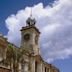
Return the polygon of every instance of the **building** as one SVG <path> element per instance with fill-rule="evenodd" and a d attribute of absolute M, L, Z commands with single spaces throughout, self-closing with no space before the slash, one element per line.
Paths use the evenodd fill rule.
<path fill-rule="evenodd" d="M 26 22 L 26 26 L 24 27 L 22 27 L 21 31 L 20 29 L 21 33 L 21 44 L 20 48 L 16 48 L 18 49 L 17 50 L 19 49 L 21 51 L 24 50 L 25 52 L 22 57 L 20 62 L 19 63 L 19 67 L 18 68 L 19 72 L 59 72 L 59 69 L 54 66 L 51 64 L 46 63 L 42 58 L 40 54 L 39 45 L 38 46 L 39 42 L 39 38 L 40 34 L 39 29 L 35 26 L 36 22 L 36 20 L 34 18 L 30 17 L 29 17 Z M 0 47 L 1 45 L 0 52 L 1 50 L 0 54 L 0 58 L 1 60 L 5 58 L 6 58 L 7 45 L 9 44 L 6 39 L 1 36 L 0 37 Z M 3 68 L 5 68 L 1 65 L 2 66 L 1 69 Z M 7 69 L 9 68 L 11 67 L 7 67 Z M 14 72 L 13 69 L 12 72 Z M 9 71 L 4 71 L 7 72 Z M 1 70 L 0 72 L 2 72 Z"/>
<path fill-rule="evenodd" d="M 4 65 L 3 64 L 2 60 L 6 58 L 6 53 L 8 44 L 7 39 L 2 36 L 2 34 L 0 34 L 0 72 L 11 72 L 11 70 L 9 69 L 10 68 Z"/>

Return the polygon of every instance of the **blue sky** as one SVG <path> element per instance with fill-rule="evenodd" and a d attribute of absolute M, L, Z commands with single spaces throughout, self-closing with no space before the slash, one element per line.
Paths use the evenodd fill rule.
<path fill-rule="evenodd" d="M 0 22 L 2 25 L 0 26 L 4 28 L 3 29 L 0 28 L 0 32 L 1 31 L 4 33 L 2 34 L 6 34 L 7 30 L 6 28 L 6 32 L 3 30 L 5 29 L 4 25 L 5 23 L 4 22 L 7 17 L 11 14 L 16 14 L 18 10 L 24 9 L 26 6 L 34 6 L 32 5 L 37 4 L 41 2 L 45 5 L 43 6 L 45 6 L 52 3 L 53 2 L 55 1 L 53 0 L 47 0 L 49 1 L 45 0 L 29 0 L 31 1 L 27 0 L 0 0 L 0 10 L 1 8 L 0 13 Z"/>
<path fill-rule="evenodd" d="M 19 29 L 20 30 L 22 26 L 25 26 L 25 22 L 26 20 L 30 15 L 31 10 L 31 6 L 32 6 L 32 10 L 33 16 L 34 17 L 36 18 L 37 22 L 36 26 L 40 29 L 41 33 L 40 42 L 40 46 L 41 54 L 45 61 L 49 62 L 53 64 L 59 68 L 61 72 L 71 72 L 72 70 L 72 41 L 72 0 L 55 0 L 57 1 L 49 0 L 0 0 L 0 32 L 8 38 L 8 42 L 9 41 L 15 44 L 15 45 L 19 45 L 20 43 L 20 33 Z"/>

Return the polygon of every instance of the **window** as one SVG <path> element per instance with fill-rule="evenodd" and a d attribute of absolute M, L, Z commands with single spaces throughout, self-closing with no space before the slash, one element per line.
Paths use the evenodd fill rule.
<path fill-rule="evenodd" d="M 38 64 L 36 60 L 35 65 L 35 72 L 37 72 L 37 66 Z"/>
<path fill-rule="evenodd" d="M 47 72 L 46 66 L 45 68 L 45 72 Z"/>
<path fill-rule="evenodd" d="M 36 34 L 35 39 L 35 43 L 38 44 L 38 36 Z"/>

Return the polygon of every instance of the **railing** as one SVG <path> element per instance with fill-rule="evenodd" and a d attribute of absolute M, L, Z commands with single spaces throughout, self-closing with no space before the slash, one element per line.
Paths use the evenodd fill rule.
<path fill-rule="evenodd" d="M 8 69 L 10 69 L 10 66 L 6 66 L 0 65 L 0 67 Z"/>
<path fill-rule="evenodd" d="M 0 72 L 12 72 L 11 69 L 6 68 L 8 67 L 2 66 L 0 68 Z"/>

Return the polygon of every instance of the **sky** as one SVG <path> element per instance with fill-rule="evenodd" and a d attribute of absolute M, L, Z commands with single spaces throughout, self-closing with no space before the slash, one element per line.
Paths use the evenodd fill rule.
<path fill-rule="evenodd" d="M 20 46 L 21 36 L 20 31 L 21 27 L 25 26 L 26 24 L 26 19 L 30 16 L 31 10 L 32 7 L 32 15 L 36 20 L 36 26 L 40 31 L 41 33 L 39 43 L 40 43 L 40 47 L 41 55 L 46 62 L 51 63 L 56 66 L 56 67 L 60 69 L 60 72 L 71 72 L 72 70 L 72 0 L 0 0 L 0 33 L 1 33 L 6 37 L 8 38 L 8 41 L 16 45 L 16 46 Z"/>

